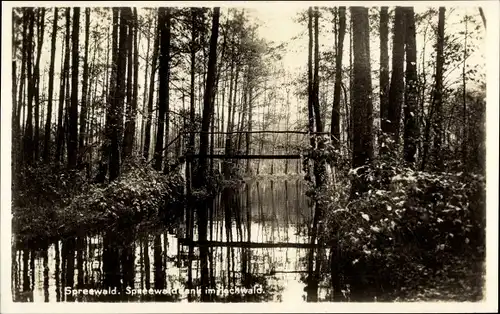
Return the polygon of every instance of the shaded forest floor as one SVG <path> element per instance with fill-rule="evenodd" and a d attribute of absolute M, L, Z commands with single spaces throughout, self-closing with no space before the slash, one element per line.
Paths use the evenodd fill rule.
<path fill-rule="evenodd" d="M 424 268 L 421 273 L 411 279 L 410 285 L 402 288 L 395 301 L 412 302 L 462 302 L 481 301 L 484 296 L 485 267 L 484 260 L 478 258 L 453 256 L 439 271 L 425 270 Z"/>

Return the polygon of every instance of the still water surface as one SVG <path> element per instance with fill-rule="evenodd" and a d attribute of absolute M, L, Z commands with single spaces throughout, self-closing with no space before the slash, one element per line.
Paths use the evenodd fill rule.
<path fill-rule="evenodd" d="M 23 302 L 156 301 L 187 302 L 200 300 L 200 267 L 199 248 L 185 241 L 186 225 L 182 222 L 174 227 L 166 226 L 152 230 L 109 232 L 105 230 L 98 234 L 86 235 L 76 240 L 76 252 L 68 252 L 62 242 L 54 243 L 45 251 L 17 250 L 12 255 L 12 282 L 14 301 Z M 240 187 L 223 191 L 215 200 L 209 215 L 207 239 L 209 243 L 208 252 L 209 285 L 212 289 L 210 299 L 219 302 L 268 302 L 304 301 L 308 299 L 306 285 L 308 249 L 303 245 L 309 242 L 308 231 L 313 215 L 303 182 L 299 179 L 275 180 L 261 179 L 257 181 L 248 181 Z M 326 301 L 331 292 L 328 283 L 321 283 L 317 292 L 318 301 Z M 94 294 L 72 296 L 65 293 L 76 289 L 94 289 Z M 197 240 L 196 227 L 192 239 Z"/>

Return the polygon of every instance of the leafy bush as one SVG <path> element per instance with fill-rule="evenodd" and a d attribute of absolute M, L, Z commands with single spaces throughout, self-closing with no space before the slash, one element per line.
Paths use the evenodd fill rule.
<path fill-rule="evenodd" d="M 51 172 L 45 168 L 29 169 L 32 180 L 30 185 L 25 181 L 25 187 L 15 190 L 13 201 L 13 230 L 20 241 L 33 243 L 37 241 L 45 241 L 56 237 L 73 235 L 83 232 L 91 232 L 96 229 L 109 228 L 117 224 L 128 224 L 136 222 L 145 217 L 158 217 L 158 211 L 168 202 L 180 201 L 182 196 L 183 178 L 177 175 L 166 176 L 148 167 L 131 167 L 116 180 L 108 184 L 89 184 L 79 172 Z"/>
<path fill-rule="evenodd" d="M 341 268 L 346 279 L 363 287 L 376 285 L 381 288 L 397 290 L 416 283 L 416 279 L 434 274 L 448 264 L 452 257 L 475 256 L 481 259 L 484 253 L 485 237 L 485 180 L 483 176 L 461 173 L 431 173 L 415 171 L 408 168 L 387 166 L 387 164 L 376 163 L 364 173 L 371 189 L 355 199 L 350 199 L 347 189 L 326 188 L 317 199 L 326 209 L 324 225 L 326 232 L 322 234 L 322 240 L 333 246 L 341 248 Z M 351 176 L 356 176 L 356 171 L 351 171 Z"/>

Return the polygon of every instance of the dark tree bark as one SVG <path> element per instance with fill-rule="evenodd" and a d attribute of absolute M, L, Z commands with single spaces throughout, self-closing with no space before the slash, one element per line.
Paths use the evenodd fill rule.
<path fill-rule="evenodd" d="M 171 9 L 167 9 L 167 30 L 166 39 L 167 43 L 165 55 L 166 61 L 165 67 L 161 67 L 161 63 L 159 68 L 165 70 L 160 72 L 164 74 L 164 80 L 163 84 L 160 78 L 160 91 L 163 85 L 164 90 L 165 108 L 165 144 L 169 144 L 170 126 L 170 83 L 171 61 Z M 169 171 L 168 158 L 168 148 L 165 148 L 165 158 L 164 172 L 165 174 Z M 159 96 L 162 97 L 162 93 L 161 90 Z"/>
<path fill-rule="evenodd" d="M 17 39 L 13 34 L 12 41 L 13 49 L 12 56 L 13 56 L 11 77 L 12 83 L 12 100 L 13 104 L 12 109 L 11 123 L 12 131 L 11 135 L 12 147 L 11 151 L 12 169 L 12 173 L 17 173 L 18 159 L 18 147 L 17 140 L 19 132 L 18 124 L 16 125 L 17 120 L 17 116 L 18 106 L 21 106 L 17 99 L 17 87 L 18 89 L 17 76 Z M 12 23 L 12 34 L 16 31 L 17 27 L 16 23 Z M 17 183 L 16 176 L 13 176 L 13 184 L 15 187 Z M 15 12 L 12 10 L 12 19 L 14 19 Z M 24 52 L 25 51 L 21 50 L 22 55 L 24 56 Z M 22 20 L 24 22 L 24 15 Z M 23 42 L 24 40 L 24 34 L 23 35 Z M 24 32 L 24 26 L 23 29 Z"/>
<path fill-rule="evenodd" d="M 132 144 L 134 143 L 136 135 L 135 136 L 136 126 L 137 113 L 138 99 L 138 85 L 139 63 L 138 40 L 138 18 L 137 9 L 133 8 L 134 18 L 134 70 L 133 68 L 134 77 L 132 109 L 130 125 L 130 135 Z M 131 150 L 133 150 L 133 145 L 131 145 Z"/>
<path fill-rule="evenodd" d="M 96 120 L 95 109 L 96 105 L 98 80 L 99 76 L 90 76 L 88 102 L 90 105 L 90 109 L 88 121 L 89 127 L 89 135 L 87 139 L 87 145 L 89 145 L 88 160 L 87 177 L 91 179 L 92 175 L 94 146 L 99 144 L 99 140 L 94 141 L 94 134 L 99 132 L 99 126 L 96 127 L 95 118 Z M 96 66 L 97 42 L 95 42 L 93 55 L 92 60 L 91 68 L 90 72 L 95 73 Z M 97 57 L 100 61 L 100 52 Z M 98 26 L 94 26 L 96 30 Z M 93 40 L 96 40 L 95 36 Z M 100 95 L 103 96 L 103 94 Z"/>
<path fill-rule="evenodd" d="M 43 159 L 46 164 L 50 161 L 50 141 L 52 117 L 52 104 L 53 98 L 54 78 L 55 56 L 56 51 L 57 31 L 58 13 L 58 9 L 56 6 L 54 9 L 54 16 L 52 33 L 51 40 L 51 52 L 49 74 L 48 99 L 47 114 L 45 126 L 44 145 Z"/>
<path fill-rule="evenodd" d="M 233 153 L 233 136 L 232 132 L 234 131 L 235 125 L 235 120 L 236 108 L 238 92 L 238 85 L 240 70 L 240 66 L 237 62 L 235 65 L 234 89 L 233 94 L 234 96 L 232 102 L 232 111 L 230 117 L 230 121 L 228 121 L 228 133 L 226 138 L 225 153 L 228 155 Z"/>
<path fill-rule="evenodd" d="M 221 53 L 219 58 L 220 60 L 218 67 L 216 64 L 216 76 L 214 86 L 214 91 L 212 94 L 212 103 L 211 123 L 210 150 L 210 154 L 213 154 L 215 147 L 216 143 L 215 134 L 214 135 L 216 123 L 217 123 L 217 129 L 221 130 L 219 127 L 220 117 L 219 112 L 220 106 L 218 94 L 219 94 L 219 83 L 222 70 L 223 63 L 225 58 L 227 41 L 226 35 L 222 37 L 224 38 L 222 45 Z M 211 171 L 213 170 L 214 162 L 213 158 L 210 161 L 210 167 Z M 224 101 L 224 90 L 222 90 L 222 105 Z M 215 102 L 217 102 L 217 120 L 216 117 L 215 106 Z"/>
<path fill-rule="evenodd" d="M 144 77 L 144 85 L 143 102 L 143 106 L 142 104 L 143 111 L 141 127 L 141 147 L 144 157 L 144 137 L 146 122 L 146 118 L 148 114 L 147 104 L 148 86 L 148 75 L 150 59 L 149 55 L 150 49 L 150 40 L 151 36 L 146 36 L 147 38 L 147 43 L 146 48 L 147 46 L 146 55 L 146 67 Z M 150 28 L 149 26 L 148 29 Z"/>
<path fill-rule="evenodd" d="M 23 40 L 22 45 L 22 55 L 21 68 L 19 89 L 18 102 L 16 111 L 15 116 L 15 122 L 13 126 L 13 134 L 15 137 L 16 153 L 20 153 L 21 137 L 21 110 L 25 105 L 23 95 L 24 95 L 26 76 L 26 71 L 28 44 L 27 36 L 28 32 L 29 14 L 28 9 L 23 9 L 23 27 L 22 36 Z"/>
<path fill-rule="evenodd" d="M 243 134 L 242 132 L 246 123 L 248 102 L 248 73 L 246 72 L 243 77 L 243 87 L 242 92 L 243 104 L 241 112 L 241 119 L 239 119 L 239 123 L 237 129 L 238 133 L 237 138 L 237 152 L 240 153 L 241 149 Z"/>
<path fill-rule="evenodd" d="M 315 6 L 314 19 L 314 66 L 313 89 L 313 106 L 316 125 L 316 132 L 323 132 L 323 124 L 321 118 L 320 106 L 319 101 L 319 9 Z"/>
<path fill-rule="evenodd" d="M 468 126 L 469 124 L 467 114 L 467 80 L 466 71 L 468 46 L 467 41 L 469 35 L 468 26 L 468 18 L 469 17 L 465 16 L 465 24 L 464 43 L 463 56 L 462 79 L 462 120 L 463 124 L 462 135 L 462 161 L 465 171 L 467 171 L 468 165 Z"/>
<path fill-rule="evenodd" d="M 64 127 L 63 122 L 64 110 L 64 106 L 66 93 L 66 89 L 70 89 L 67 85 L 67 79 L 69 75 L 70 51 L 70 33 L 71 27 L 70 8 L 66 8 L 66 32 L 65 37 L 64 60 L 64 64 L 61 72 L 60 85 L 59 101 L 58 114 L 57 135 L 56 148 L 56 154 L 55 158 L 56 162 L 61 163 L 62 159 L 64 140 Z M 65 106 L 68 107 L 67 101 Z"/>
<path fill-rule="evenodd" d="M 435 165 L 437 169 L 441 168 L 441 149 L 443 134 L 443 118 L 442 109 L 443 77 L 444 55 L 444 35 L 445 13 L 445 7 L 439 7 L 439 14 L 437 34 L 436 68 L 435 83 L 433 99 L 433 103 L 429 115 L 428 121 L 425 127 L 424 140 L 421 169 L 424 170 L 427 162 L 431 138 L 430 135 L 431 125 L 435 122 L 435 132 L 434 147 L 433 147 L 436 164 Z M 433 115 L 435 114 L 435 121 Z"/>
<path fill-rule="evenodd" d="M 234 110 L 233 97 L 233 88 L 235 84 L 235 63 L 234 59 L 235 57 L 234 40 L 234 36 L 233 38 L 231 48 L 230 74 L 228 105 L 228 109 L 227 126 L 226 131 L 227 133 L 225 137 L 225 154 L 229 154 L 231 145 L 231 134 L 228 132 L 232 131 L 232 126 L 234 114 L 235 108 Z M 227 178 L 230 174 L 229 164 L 227 160 L 223 162 L 224 167 L 223 172 L 224 170 L 224 176 Z"/>
<path fill-rule="evenodd" d="M 157 129 L 155 151 L 155 161 L 154 165 L 155 169 L 159 171 L 162 169 L 164 133 L 165 129 L 166 115 L 169 104 L 168 96 L 169 92 L 168 88 L 169 80 L 169 68 L 170 46 L 170 23 L 171 15 L 170 8 L 160 8 L 158 15 L 158 23 L 160 40 L 159 75 L 160 73 L 159 82 L 159 96 L 158 125 Z M 167 126 L 167 134 L 168 132 L 168 124 Z"/>
<path fill-rule="evenodd" d="M 18 126 L 17 128 L 16 123 L 17 117 L 16 119 L 17 105 L 18 107 L 17 100 L 17 65 L 16 61 L 12 61 L 12 72 L 11 76 L 12 84 L 12 102 L 13 102 L 11 123 L 12 125 L 12 138 L 11 136 L 12 144 L 12 148 L 11 155 L 13 168 L 11 172 L 16 173 L 17 159 L 17 143 L 16 143 L 18 131 Z"/>
<path fill-rule="evenodd" d="M 210 125 L 210 117 L 213 110 L 213 101 L 212 103 L 214 89 L 217 59 L 217 44 L 219 28 L 220 7 L 215 7 L 213 13 L 213 17 L 210 41 L 210 47 L 207 71 L 207 77 L 204 98 L 204 102 L 202 118 L 202 132 L 200 135 L 200 166 L 198 174 L 198 178 L 195 182 L 198 188 L 206 184 L 206 180 L 208 164 L 206 156 L 208 151 L 208 132 Z M 207 259 L 208 251 L 206 247 L 200 248 L 201 271 L 202 301 L 206 301 L 207 297 L 205 290 L 208 284 L 208 263 Z M 199 237 L 202 241 L 207 239 L 207 207 L 200 204 L 198 211 L 198 231 Z"/>
<path fill-rule="evenodd" d="M 210 115 L 213 110 L 213 104 L 212 100 L 213 96 L 215 81 L 215 69 L 217 61 L 217 42 L 219 30 L 220 7 L 215 7 L 213 15 L 212 28 L 211 32 L 209 57 L 207 77 L 204 99 L 203 113 L 202 118 L 202 129 L 200 135 L 200 155 L 201 159 L 199 175 L 197 182 L 201 184 L 205 183 L 207 166 L 207 159 L 203 157 L 206 156 L 208 151 L 208 134 L 210 123 Z"/>
<path fill-rule="evenodd" d="M 387 132 L 390 133 L 396 143 L 399 141 L 399 135 L 401 115 L 401 110 L 404 97 L 404 48 L 405 38 L 404 15 L 404 9 L 401 7 L 396 7 L 395 13 L 393 45 L 392 60 L 392 69 L 391 82 L 389 94 L 388 123 L 387 121 Z"/>
<path fill-rule="evenodd" d="M 334 95 L 332 114 L 331 127 L 332 143 L 335 148 L 339 150 L 340 138 L 340 101 L 341 95 L 342 73 L 343 42 L 344 42 L 346 27 L 346 7 L 339 7 L 339 26 L 338 43 L 336 47 L 336 55 Z"/>
<path fill-rule="evenodd" d="M 44 39 L 45 21 L 45 8 L 38 8 L 37 42 L 37 54 L 35 66 L 34 70 L 35 90 L 35 96 L 34 119 L 35 117 L 34 129 L 33 148 L 35 161 L 39 161 L 39 149 L 40 127 L 40 65 L 40 61 Z"/>
<path fill-rule="evenodd" d="M 388 43 L 388 38 L 389 30 L 388 26 L 389 18 L 388 7 L 382 7 L 380 13 L 380 26 L 379 30 L 380 34 L 380 117 L 381 129 L 384 134 L 390 132 L 389 111 L 389 66 Z"/>
<path fill-rule="evenodd" d="M 197 19 L 197 13 L 196 8 L 191 8 L 191 31 L 190 54 L 190 125 L 191 123 L 190 130 L 191 132 L 189 138 L 189 153 L 193 154 L 195 145 L 195 95 L 195 78 L 196 56 L 196 49 L 197 29 L 196 21 Z"/>
<path fill-rule="evenodd" d="M 128 51 L 127 58 L 127 79 L 126 96 L 127 100 L 125 121 L 125 125 L 123 147 L 123 159 L 127 158 L 132 155 L 133 141 L 133 128 L 132 121 L 133 101 L 134 103 L 133 94 L 133 74 L 134 76 L 133 67 L 134 62 L 133 59 L 134 31 L 133 23 L 134 25 L 133 19 L 127 20 L 129 32 L 127 42 Z"/>
<path fill-rule="evenodd" d="M 67 147 L 68 149 L 68 168 L 75 168 L 77 164 L 78 134 L 78 83 L 79 79 L 78 75 L 79 71 L 79 31 L 80 9 L 78 6 L 73 9 L 73 19 L 72 42 L 72 58 L 71 103 L 69 110 L 69 139 Z"/>
<path fill-rule="evenodd" d="M 28 32 L 26 40 L 28 41 L 27 46 L 27 58 L 28 98 L 27 114 L 26 123 L 26 128 L 24 138 L 24 158 L 25 162 L 29 165 L 33 162 L 33 147 L 32 143 L 33 139 L 33 99 L 35 87 L 35 80 L 34 76 L 32 72 L 33 67 L 32 63 L 33 53 L 34 22 L 35 18 L 34 15 L 33 8 L 28 8 L 27 11 L 29 24 L 28 27 Z"/>
<path fill-rule="evenodd" d="M 132 14 L 130 8 L 120 8 L 119 44 L 117 53 L 116 86 L 115 96 L 113 100 L 113 106 L 111 112 L 111 147 L 109 167 L 110 181 L 115 180 L 120 175 L 121 155 L 121 151 L 120 147 L 122 143 L 123 131 L 123 118 L 125 94 L 125 90 L 126 86 L 125 82 L 127 61 L 127 52 L 129 47 L 127 43 L 128 35 L 128 30 L 127 25 L 131 18 Z"/>
<path fill-rule="evenodd" d="M 149 158 L 149 153 L 151 141 L 152 114 L 153 112 L 153 102 L 155 87 L 155 76 L 156 72 L 159 49 L 159 35 L 160 29 L 157 24 L 157 29 L 156 33 L 154 37 L 153 50 L 153 54 L 151 62 L 151 71 L 149 91 L 148 104 L 146 115 L 147 116 L 146 123 L 144 143 L 143 155 L 146 160 Z"/>
<path fill-rule="evenodd" d="M 308 12 L 308 33 L 309 37 L 308 48 L 308 129 L 310 133 L 310 142 L 311 148 L 315 149 L 315 138 L 313 134 L 314 130 L 314 107 L 313 102 L 314 104 L 313 77 L 313 17 L 313 11 L 312 7 L 309 7 Z"/>
<path fill-rule="evenodd" d="M 353 152 L 352 167 L 356 169 L 370 164 L 373 158 L 373 107 L 371 95 L 372 93 L 371 74 L 369 40 L 369 30 L 368 9 L 361 7 L 351 7 L 351 16 L 353 28 L 353 37 L 354 67 L 352 111 L 353 117 L 353 128 L 355 131 L 353 135 Z M 352 196 L 365 192 L 367 188 L 367 183 L 364 178 L 363 169 L 357 170 L 358 177 L 352 181 Z"/>
<path fill-rule="evenodd" d="M 80 124 L 79 137 L 79 159 L 78 163 L 80 164 L 83 162 L 84 148 L 84 141 L 86 137 L 87 110 L 87 99 L 89 76 L 88 56 L 89 46 L 90 20 L 90 8 L 85 8 L 85 42 L 84 55 L 83 78 L 82 85 L 81 108 L 79 120 Z"/>
<path fill-rule="evenodd" d="M 249 81 L 248 102 L 248 129 L 247 127 L 248 132 L 252 132 L 253 108 L 252 103 L 253 105 L 253 81 Z M 251 137 L 250 133 L 246 133 L 246 153 L 247 155 L 251 154 Z M 247 159 L 246 168 L 246 172 L 247 174 L 251 174 L 252 172 L 250 159 Z"/>
<path fill-rule="evenodd" d="M 350 46 L 349 53 L 349 98 L 350 110 L 347 115 L 347 120 L 349 121 L 348 126 L 347 134 L 349 146 L 349 148 L 352 152 L 353 144 L 353 132 L 354 134 L 353 125 L 353 118 L 352 114 L 353 114 L 352 108 L 353 98 L 353 94 L 354 92 L 352 87 L 354 79 L 353 64 L 353 30 L 352 19 L 350 19 L 349 38 L 349 44 Z"/>
<path fill-rule="evenodd" d="M 62 150 L 64 153 L 65 149 L 67 152 L 67 146 L 69 142 L 69 115 L 71 104 L 71 76 L 69 72 L 70 67 L 69 69 L 68 67 L 68 72 L 66 76 L 66 80 L 65 101 L 66 105 L 64 115 L 63 130 L 64 128 L 63 134 L 64 138 Z M 66 156 L 68 158 L 67 153 Z M 64 155 L 63 158 L 64 160 Z"/>
<path fill-rule="evenodd" d="M 314 60 L 313 93 L 313 102 L 312 100 L 316 125 L 316 131 L 319 133 L 323 132 L 323 125 L 321 120 L 321 116 L 319 100 L 319 10 L 316 6 L 314 14 Z M 320 267 L 319 263 L 316 263 L 316 268 L 313 274 L 314 255 L 315 250 L 312 248 L 309 253 L 308 268 L 308 287 L 309 291 L 308 296 L 308 300 L 317 300 L 317 292 L 318 288 Z M 325 180 L 324 176 L 325 172 L 325 163 L 324 158 L 314 158 L 314 167 L 315 185 L 317 189 L 321 189 L 323 187 Z M 316 241 L 317 236 L 321 229 L 319 225 L 323 215 L 323 209 L 321 204 L 316 201 L 315 211 L 313 220 L 312 229 L 311 242 L 313 245 Z M 318 149 L 321 150 L 324 148 L 324 141 L 321 135 L 318 134 Z M 321 250 L 318 250 L 316 257 L 317 257 L 321 254 Z"/>
<path fill-rule="evenodd" d="M 414 11 L 412 7 L 405 8 L 406 30 L 406 87 L 405 94 L 404 117 L 404 157 L 405 161 L 412 165 L 415 163 L 419 136 L 418 115 L 418 94 L 417 87 L 416 50 L 416 36 Z"/>
<path fill-rule="evenodd" d="M 115 7 L 112 10 L 113 14 L 112 21 L 112 27 L 111 60 L 111 77 L 109 78 L 108 72 L 109 66 L 106 72 L 107 82 L 107 86 L 106 90 L 107 94 L 107 100 L 105 118 L 104 133 L 105 137 L 101 149 L 101 158 L 97 175 L 95 181 L 100 183 L 104 182 L 107 174 L 111 158 L 111 145 L 113 128 L 115 127 L 113 119 L 115 107 L 117 72 L 118 62 L 117 64 L 118 54 L 118 31 L 119 9 Z M 108 51 L 109 49 L 109 40 L 108 42 Z"/>

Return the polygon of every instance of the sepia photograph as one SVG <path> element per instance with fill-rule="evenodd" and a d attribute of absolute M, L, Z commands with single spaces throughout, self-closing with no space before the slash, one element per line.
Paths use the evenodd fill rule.
<path fill-rule="evenodd" d="M 328 304 L 335 311 L 336 304 L 416 304 L 432 302 L 480 305 L 498 299 L 498 212 L 498 191 L 498 95 L 491 101 L 488 93 L 498 94 L 498 72 L 490 73 L 498 70 L 498 55 L 490 54 L 488 45 L 498 45 L 498 3 L 490 2 L 316 2 L 110 2 L 20 2 L 2 3 L 3 26 L 2 70 L 2 126 L 2 300 L 10 302 L 7 313 L 24 304 L 65 304 L 65 310 L 74 311 L 76 304 L 154 304 L 166 312 L 165 303 L 179 304 L 175 311 L 189 311 L 188 305 L 215 303 L 227 312 L 227 303 L 286 304 L 292 311 L 296 305 Z"/>

